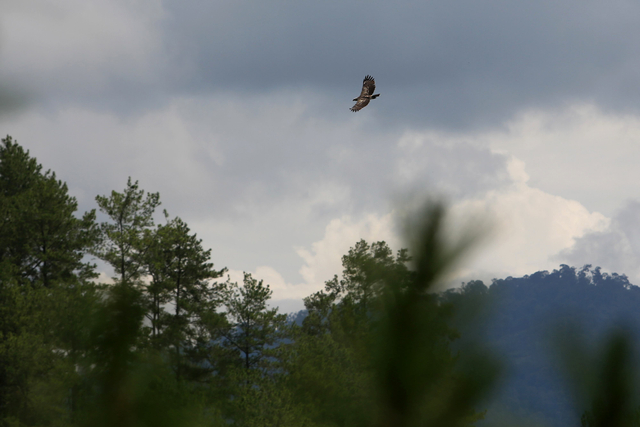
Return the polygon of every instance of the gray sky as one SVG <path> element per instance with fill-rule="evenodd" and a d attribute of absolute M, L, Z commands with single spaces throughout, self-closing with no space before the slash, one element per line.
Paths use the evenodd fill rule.
<path fill-rule="evenodd" d="M 322 287 L 323 282 L 340 272 L 340 258 L 359 238 L 388 240 L 396 249 L 401 245 L 399 221 L 406 200 L 436 195 L 450 201 L 454 222 L 474 214 L 493 219 L 494 233 L 452 280 L 527 274 L 565 262 L 578 266 L 589 263 L 623 274 L 640 284 L 640 271 L 633 264 L 640 237 L 632 231 L 640 213 L 636 183 L 640 181 L 640 26 L 640 3 L 560 0 L 530 2 L 488 1 L 315 1 L 5 0 L 0 3 L 0 133 L 11 135 L 66 183 L 84 211 L 95 207 L 94 196 L 124 189 L 128 175 L 140 181 L 141 188 L 160 192 L 164 209 L 183 218 L 212 250 L 214 262 L 235 272 L 248 271 L 270 283 L 283 310 L 301 308 L 300 298 Z M 366 73 L 374 76 L 381 96 L 357 114 L 348 111 Z"/>

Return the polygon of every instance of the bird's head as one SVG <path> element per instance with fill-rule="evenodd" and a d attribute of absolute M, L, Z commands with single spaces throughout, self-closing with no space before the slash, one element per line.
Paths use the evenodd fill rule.
<path fill-rule="evenodd" d="M 358 101 L 358 98 L 354 98 L 353 100 L 354 102 Z"/>

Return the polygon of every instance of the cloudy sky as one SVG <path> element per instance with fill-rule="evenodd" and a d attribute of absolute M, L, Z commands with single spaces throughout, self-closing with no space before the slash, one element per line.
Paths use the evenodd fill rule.
<path fill-rule="evenodd" d="M 447 200 L 456 222 L 473 215 L 492 219 L 492 234 L 461 269 L 456 280 L 524 275 L 565 263 L 576 266 L 591 264 L 626 275 L 640 285 L 640 49 L 640 3 L 631 1 L 549 0 L 518 2 L 499 0 L 366 1 L 118 0 L 1 0 L 0 5 L 0 135 L 10 135 L 68 184 L 82 211 L 95 208 L 95 196 L 124 188 L 129 175 L 146 191 L 161 192 L 162 207 L 185 220 L 211 250 L 214 263 L 235 273 L 247 271 L 271 284 L 275 302 L 286 311 L 302 308 L 301 298 L 321 288 L 325 280 L 340 272 L 340 256 L 360 239 L 388 241 L 396 250 L 402 245 L 401 220 L 407 201 L 435 196 Z M 348 111 L 366 73 L 374 76 L 381 96 L 358 114 Z"/>

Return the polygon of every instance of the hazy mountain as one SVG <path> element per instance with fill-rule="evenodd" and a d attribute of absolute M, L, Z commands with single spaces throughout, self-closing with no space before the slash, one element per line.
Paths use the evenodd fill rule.
<path fill-rule="evenodd" d="M 462 349 L 467 344 L 475 342 L 490 347 L 504 363 L 503 379 L 496 393 L 488 404 L 487 424 L 511 424 L 517 420 L 519 425 L 537 423 L 549 426 L 579 425 L 579 416 L 583 409 L 571 400 L 570 387 L 559 355 L 565 333 L 590 345 L 599 344 L 607 332 L 620 327 L 628 329 L 634 338 L 640 337 L 640 288 L 631 284 L 624 275 L 602 273 L 600 268 L 592 269 L 589 264 L 581 269 L 562 265 L 552 272 L 542 271 L 519 278 L 494 279 L 489 287 L 479 281 L 469 282 L 460 289 L 444 292 L 443 299 L 457 306 L 455 322 L 462 335 L 457 345 Z"/>

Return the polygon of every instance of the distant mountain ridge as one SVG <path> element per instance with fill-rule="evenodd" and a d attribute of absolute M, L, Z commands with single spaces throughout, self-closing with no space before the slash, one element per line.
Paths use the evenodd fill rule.
<path fill-rule="evenodd" d="M 625 275 L 603 273 L 600 268 L 587 265 L 579 269 L 562 264 L 558 270 L 538 272 L 519 278 L 494 279 L 489 287 L 478 281 L 469 282 L 461 288 L 444 292 L 442 299 L 458 307 L 455 325 L 460 331 L 462 338 L 457 345 L 478 341 L 492 348 L 505 364 L 504 380 L 488 407 L 487 425 L 511 424 L 517 420 L 521 426 L 526 420 L 552 427 L 557 426 L 580 425 L 579 416 L 580 409 L 575 407 L 560 365 L 557 346 L 551 342 L 564 329 L 575 326 L 582 339 L 591 344 L 599 343 L 606 333 L 617 327 L 625 327 L 637 341 L 640 336 L 640 288 L 630 283 Z M 475 320 L 468 322 L 472 311 L 476 315 Z"/>

